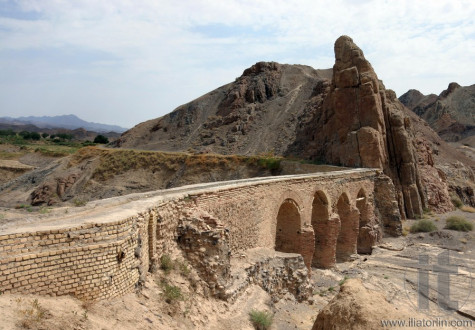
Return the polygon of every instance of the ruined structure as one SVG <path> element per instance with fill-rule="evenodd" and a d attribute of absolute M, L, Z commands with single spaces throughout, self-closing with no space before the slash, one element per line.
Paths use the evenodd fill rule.
<path fill-rule="evenodd" d="M 11 223 L 0 230 L 0 292 L 31 293 L 46 295 L 73 295 L 86 299 L 101 299 L 119 295 L 132 290 L 142 282 L 149 271 L 153 271 L 162 255 L 180 251 L 197 272 L 208 288 L 208 294 L 232 301 L 252 282 L 258 284 L 276 298 L 290 291 L 300 300 L 306 299 L 311 292 L 308 277 L 311 266 L 329 268 L 357 253 L 370 253 L 373 245 L 381 238 L 383 224 L 376 215 L 383 211 L 374 209 L 375 187 L 384 177 L 380 171 L 367 169 L 356 169 L 335 172 L 260 178 L 195 185 L 92 202 L 79 213 L 54 215 L 39 222 L 32 228 L 27 224 Z"/>

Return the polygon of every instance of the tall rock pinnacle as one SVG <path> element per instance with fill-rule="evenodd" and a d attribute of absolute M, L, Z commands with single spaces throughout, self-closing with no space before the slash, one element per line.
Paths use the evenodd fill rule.
<path fill-rule="evenodd" d="M 317 148 L 315 156 L 331 163 L 354 167 L 369 167 L 382 169 L 392 180 L 398 192 L 398 202 L 400 210 L 402 216 L 414 217 L 422 214 L 426 199 L 419 175 L 410 129 L 410 119 L 403 114 L 403 105 L 397 100 L 394 92 L 386 89 L 375 73 L 370 63 L 366 60 L 362 51 L 349 36 L 342 36 L 336 40 L 334 49 L 336 58 L 330 92 L 323 105 L 323 113 L 320 119 L 322 129 L 315 132 L 314 140 L 323 142 Z"/>

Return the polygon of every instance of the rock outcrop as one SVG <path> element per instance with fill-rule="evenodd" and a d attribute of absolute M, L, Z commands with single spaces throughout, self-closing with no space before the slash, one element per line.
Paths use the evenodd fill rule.
<path fill-rule="evenodd" d="M 385 174 L 391 178 L 398 193 L 397 197 L 401 215 L 410 217 L 414 217 L 422 214 L 426 199 L 422 186 L 415 155 L 412 144 L 412 137 L 409 118 L 404 115 L 402 104 L 397 100 L 394 92 L 386 89 L 361 51 L 351 38 L 342 35 L 335 43 L 335 54 L 336 60 L 333 70 L 333 76 L 330 91 L 323 104 L 321 117 L 315 124 L 315 130 L 312 140 L 320 142 L 313 145 L 313 150 L 306 150 L 310 157 L 322 160 L 330 163 L 353 167 L 369 167 L 383 169 Z"/>
<path fill-rule="evenodd" d="M 452 142 L 460 141 L 475 147 L 470 137 L 475 136 L 475 85 L 463 87 L 453 81 L 448 85 L 447 89 L 441 92 L 438 96 L 434 94 L 424 95 L 418 91 L 413 89 L 402 95 L 399 99 L 403 104 L 430 124 L 430 125 L 445 141 Z"/>

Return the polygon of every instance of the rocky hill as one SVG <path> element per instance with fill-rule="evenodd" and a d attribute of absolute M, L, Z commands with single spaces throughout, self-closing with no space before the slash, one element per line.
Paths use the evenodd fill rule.
<path fill-rule="evenodd" d="M 431 135 L 432 142 L 425 136 L 416 135 L 420 130 L 413 127 L 410 111 L 401 104 L 393 91 L 386 89 L 361 51 L 348 36 L 342 36 L 335 43 L 335 64 L 333 69 L 317 70 L 307 66 L 279 64 L 274 62 L 260 62 L 245 70 L 236 81 L 221 87 L 189 103 L 179 107 L 169 114 L 140 124 L 125 133 L 116 141 L 115 146 L 129 148 L 182 151 L 189 150 L 227 154 L 257 154 L 271 151 L 277 155 L 314 160 L 326 163 L 354 167 L 380 167 L 391 179 L 395 186 L 401 216 L 413 217 L 422 214 L 423 208 L 430 208 L 442 212 L 452 209 L 446 176 L 443 171 L 437 168 L 439 155 L 433 152 L 434 148 L 449 159 L 441 157 L 441 162 L 462 161 L 470 174 L 473 161 L 455 152 L 444 151 L 451 149 Z"/>
<path fill-rule="evenodd" d="M 473 137 L 475 134 L 475 85 L 463 87 L 456 83 L 450 83 L 447 89 L 441 92 L 438 96 L 434 94 L 424 95 L 417 90 L 412 89 L 402 95 L 399 99 L 403 104 L 429 123 L 432 128 L 446 141 L 451 142 L 460 142 L 475 147 Z"/>
<path fill-rule="evenodd" d="M 168 115 L 142 123 L 122 135 L 116 145 L 121 147 L 168 151 L 206 150 L 224 154 L 253 154 L 271 151 L 283 155 L 295 138 L 295 133 L 300 123 L 298 118 L 303 116 L 309 107 L 309 102 L 315 102 L 314 98 L 321 101 L 328 86 L 331 70 L 316 70 L 308 66 L 279 64 L 274 62 L 259 62 L 246 70 L 235 82 L 225 85 L 191 102 L 179 107 Z"/>

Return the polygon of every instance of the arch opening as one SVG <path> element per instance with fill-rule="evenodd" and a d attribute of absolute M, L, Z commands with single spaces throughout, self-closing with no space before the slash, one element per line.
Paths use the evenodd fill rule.
<path fill-rule="evenodd" d="M 311 224 L 313 228 L 315 236 L 315 247 L 312 260 L 312 266 L 321 268 L 326 266 L 325 258 L 329 258 L 329 254 L 333 254 L 327 243 L 329 227 L 329 204 L 328 199 L 322 191 L 316 191 L 312 204 L 312 209 Z"/>
<path fill-rule="evenodd" d="M 337 240 L 336 249 L 336 262 L 343 262 L 349 260 L 350 256 L 357 252 L 357 240 L 359 225 L 359 212 L 356 210 L 352 210 L 348 196 L 343 192 L 338 201 L 336 207 L 340 220 L 340 228 Z"/>
<path fill-rule="evenodd" d="M 277 216 L 277 220 L 275 242 L 275 250 L 277 251 L 289 253 L 299 253 L 300 249 L 299 234 L 300 234 L 301 222 L 299 210 L 296 203 L 290 199 L 286 199 L 281 205 Z"/>

